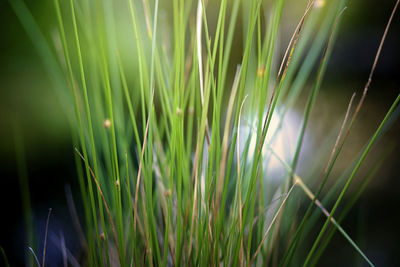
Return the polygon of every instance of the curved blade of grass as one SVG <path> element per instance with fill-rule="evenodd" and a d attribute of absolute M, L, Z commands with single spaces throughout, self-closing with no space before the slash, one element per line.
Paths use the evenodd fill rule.
<path fill-rule="evenodd" d="M 2 246 L 0 246 L 0 250 L 3 257 L 4 263 L 6 267 L 10 267 L 10 265 L 6 254 Z"/>
<path fill-rule="evenodd" d="M 40 263 L 33 249 L 31 248 L 33 247 L 28 247 L 29 250 L 33 256 L 38 267 L 41 267 Z"/>
<path fill-rule="evenodd" d="M 63 106 L 64 110 L 69 111 L 70 109 L 70 104 L 69 102 L 70 98 L 67 92 L 68 91 L 64 81 L 62 71 L 56 59 L 56 58 L 36 20 L 26 5 L 23 0 L 9 0 L 10 5 L 17 16 L 21 24 L 31 40 L 34 47 L 42 60 L 48 74 L 50 74 L 49 77 L 57 90 L 56 91 L 57 95 L 60 99 L 59 103 Z M 71 119 L 67 111 L 66 115 L 68 119 Z"/>

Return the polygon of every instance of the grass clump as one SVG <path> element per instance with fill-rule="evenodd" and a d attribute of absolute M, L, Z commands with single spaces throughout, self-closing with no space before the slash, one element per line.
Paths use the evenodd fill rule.
<path fill-rule="evenodd" d="M 369 265 L 373 264 L 335 219 L 336 211 L 370 149 L 386 129 L 386 124 L 399 102 L 397 98 L 367 145 L 327 194 L 320 194 L 342 149 L 364 101 L 385 37 L 398 2 L 389 21 L 363 94 L 354 111 L 355 94 L 351 99 L 346 114 L 333 142 L 329 139 L 326 151 L 331 150 L 328 163 L 316 152 L 315 166 L 326 166 L 322 174 L 314 172 L 307 177 L 300 177 L 297 172 L 309 119 L 314 105 L 318 104 L 317 98 L 347 1 L 304 1 L 304 13 L 293 27 L 293 33 L 282 57 L 278 44 L 285 1 L 225 0 L 213 2 L 188 0 L 150 1 L 53 0 L 56 30 L 51 41 L 40 29 L 21 0 L 10 2 L 43 59 L 67 110 L 76 146 L 76 162 L 84 211 L 85 235 L 81 240 L 87 254 L 82 264 L 92 266 L 161 266 L 268 265 L 291 266 L 296 265 L 315 266 L 334 230 L 338 230 Z M 284 130 L 284 123 L 301 95 L 308 95 L 299 127 L 295 129 L 295 147 L 288 155 L 277 150 L 275 143 Z M 312 246 L 303 240 L 315 226 L 319 216 L 326 216 L 326 222 Z M 271 160 L 278 161 L 283 171 L 278 175 L 269 169 Z M 362 186 L 347 204 L 345 211 L 351 207 L 366 186 Z M 320 242 L 329 223 L 334 226 L 320 246 Z M 310 205 L 305 212 L 298 210 L 299 200 Z M 217 12 L 215 23 L 210 23 L 210 12 Z M 242 51 L 236 47 L 243 40 Z M 334 202 L 332 210 L 324 208 Z M 69 254 L 70 262 L 77 261 Z"/>

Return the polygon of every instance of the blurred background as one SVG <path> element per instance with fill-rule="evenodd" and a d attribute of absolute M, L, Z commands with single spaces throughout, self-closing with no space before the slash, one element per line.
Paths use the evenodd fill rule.
<path fill-rule="evenodd" d="M 0 244 L 4 249 L 12 265 L 22 265 L 28 252 L 28 245 L 24 239 L 21 194 L 18 171 L 22 163 L 26 163 L 35 233 L 38 238 L 37 244 L 42 244 L 48 208 L 53 208 L 49 230 L 55 232 L 63 231 L 68 248 L 73 252 L 79 250 L 65 196 L 66 185 L 70 185 L 72 192 L 77 191 L 78 183 L 76 176 L 71 132 L 65 112 L 58 100 L 53 84 L 28 36 L 7 1 L 1 1 L 0 6 L 1 39 L 0 44 L 0 205 L 1 226 Z M 314 109 L 308 130 L 313 139 L 313 149 L 318 149 L 326 134 L 337 128 L 327 121 L 342 121 L 350 97 L 355 92 L 360 96 L 366 82 L 383 32 L 395 2 L 394 0 L 349 0 L 321 90 Z M 398 155 L 400 140 L 400 120 L 397 120 L 372 151 L 364 165 L 368 166 L 377 161 L 380 155 L 389 148 L 392 152 L 382 168 L 380 168 L 365 192 L 342 225 L 377 266 L 400 266 L 399 250 L 400 236 L 398 206 L 400 202 L 400 159 Z M 396 13 L 365 103 L 352 133 L 331 177 L 335 177 L 343 172 L 345 166 L 369 140 L 400 90 L 400 13 Z M 341 235 L 336 234 L 318 266 L 353 266 L 364 264 L 354 250 Z M 281 43 L 282 49 L 286 48 L 288 38 L 302 14 L 306 1 L 293 1 L 288 1 L 282 21 Z M 52 2 L 47 0 L 39 1 L 27 0 L 27 4 L 44 31 L 50 32 L 55 27 Z M 50 266 L 61 264 L 59 250 L 49 243 L 47 262 L 54 262 Z M 15 141 L 17 137 L 16 131 L 21 133 L 25 160 L 17 161 Z M 241 53 L 241 47 L 234 47 L 233 54 Z M 79 198 L 76 205 L 79 213 Z M 299 103 L 299 108 L 303 107 L 305 103 Z"/>

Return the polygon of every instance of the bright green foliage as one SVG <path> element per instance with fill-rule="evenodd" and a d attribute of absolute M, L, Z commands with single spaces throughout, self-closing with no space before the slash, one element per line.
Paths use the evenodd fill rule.
<path fill-rule="evenodd" d="M 324 7 L 315 6 L 313 1 L 304 2 L 304 16 L 298 18 L 299 25 L 292 25 L 293 37 L 287 48 L 287 55 L 282 59 L 278 38 L 286 5 L 285 0 L 267 1 L 252 1 L 136 0 L 114 1 L 106 0 L 54 1 L 54 22 L 58 32 L 50 43 L 43 34 L 21 0 L 11 0 L 14 9 L 33 41 L 60 93 L 61 101 L 70 110 L 75 110 L 69 117 L 76 142 L 76 160 L 85 214 L 87 266 L 168 266 L 269 265 L 276 256 L 281 266 L 296 266 L 304 261 L 310 245 L 302 241 L 323 214 L 318 203 L 327 205 L 336 199 L 332 216 L 365 157 L 397 105 L 397 99 L 368 145 L 359 158 L 351 173 L 342 179 L 324 195 L 320 193 L 347 136 L 343 136 L 326 173 L 313 172 L 301 181 L 315 185 L 324 176 L 316 194 L 311 196 L 295 179 L 309 117 L 317 99 L 332 48 L 340 27 L 340 19 L 346 1 L 327 1 Z M 272 150 L 269 130 L 277 133 L 301 94 L 309 95 L 300 127 L 296 133 L 296 148 L 288 162 L 279 158 L 286 172 L 278 183 L 273 181 L 265 163 L 275 156 L 274 150 L 264 154 L 264 148 Z M 339 220 L 333 223 L 362 257 L 370 263 L 367 257 L 339 225 Z M 242 125 L 252 117 L 257 122 L 249 132 L 242 132 Z M 306 215 L 298 211 L 299 200 L 311 205 Z M 324 153 L 333 149 L 335 139 L 329 139 Z M 316 244 L 305 262 L 315 264 L 313 253 Z M 274 114 L 279 114 L 278 128 L 272 127 Z M 315 252 L 317 261 L 323 251 L 325 244 Z M 217 12 L 216 21 L 209 21 L 210 12 Z M 317 166 L 326 166 L 326 162 L 316 160 Z M 243 48 L 237 49 L 241 39 Z M 316 151 L 315 158 L 323 158 Z M 305 84 L 312 84 L 311 91 Z M 328 217 L 326 225 L 333 220 Z"/>

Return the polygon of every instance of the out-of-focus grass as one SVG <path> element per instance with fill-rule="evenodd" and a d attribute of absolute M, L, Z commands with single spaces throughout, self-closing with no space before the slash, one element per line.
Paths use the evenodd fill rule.
<path fill-rule="evenodd" d="M 288 52 L 284 58 L 278 45 L 283 12 L 286 8 L 284 0 L 265 3 L 258 1 L 230 1 L 212 2 L 176 0 L 157 2 L 127 0 L 115 3 L 111 1 L 53 1 L 50 11 L 54 16 L 53 27 L 39 25 L 23 1 L 15 0 L 10 3 L 31 39 L 54 85 L 60 109 L 65 110 L 77 151 L 76 158 L 80 188 L 83 201 L 86 248 L 87 257 L 83 262 L 89 265 L 232 265 L 282 265 L 315 264 L 322 250 L 316 250 L 319 236 L 311 250 L 301 237 L 317 226 L 315 219 L 323 212 L 334 225 L 365 260 L 372 265 L 368 258 L 332 216 L 372 145 L 386 129 L 385 123 L 398 105 L 396 101 L 366 148 L 362 148 L 336 186 L 331 186 L 321 195 L 322 189 L 358 113 L 350 106 L 351 124 L 344 122 L 337 148 L 333 148 L 340 124 L 327 137 L 323 146 L 308 155 L 302 152 L 308 121 L 315 105 L 319 104 L 318 95 L 338 31 L 345 1 L 337 1 L 316 7 L 314 1 L 302 2 L 303 12 L 291 26 L 293 37 L 283 42 Z M 284 159 L 274 147 L 274 141 L 283 131 L 279 126 L 284 124 L 288 112 L 294 109 L 301 95 L 306 95 L 306 104 L 300 105 L 301 121 L 294 131 L 295 149 Z M 284 170 L 277 183 L 273 173 L 266 167 L 273 157 L 279 158 Z M 252 126 L 242 139 L 236 137 L 241 134 L 239 121 Z M 298 210 L 299 200 L 310 202 L 307 213 Z M 307 176 L 302 178 L 297 175 L 298 168 L 309 169 Z M 303 166 L 302 157 L 314 158 L 310 166 Z M 324 167 L 330 154 L 332 159 L 322 174 L 320 169 Z M 209 22 L 210 13 L 217 13 L 214 23 Z M 269 136 L 270 125 L 279 125 Z M 234 49 L 241 40 L 242 50 Z M 331 211 L 324 208 L 336 202 Z"/>

